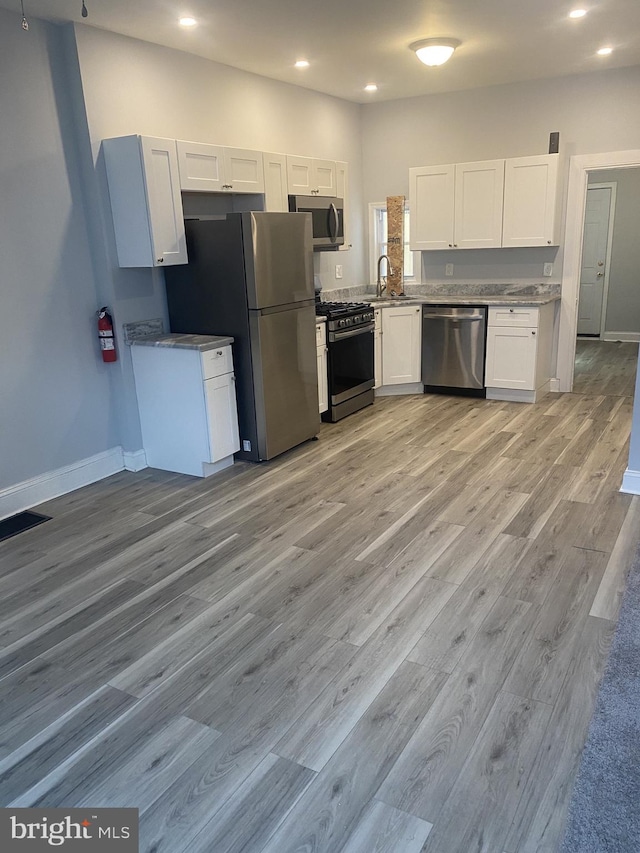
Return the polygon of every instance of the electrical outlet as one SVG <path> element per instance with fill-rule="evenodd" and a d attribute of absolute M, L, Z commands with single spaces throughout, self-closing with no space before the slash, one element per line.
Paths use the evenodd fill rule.
<path fill-rule="evenodd" d="M 448 276 L 453 276 L 454 272 L 454 267 L 453 263 L 447 263 L 445 266 L 445 275 Z"/>
<path fill-rule="evenodd" d="M 242 443 L 242 447 L 243 451 L 248 452 L 252 451 L 251 450 L 251 441 L 247 440 L 243 440 Z"/>
<path fill-rule="evenodd" d="M 343 266 L 340 264 L 336 264 L 335 269 L 335 278 L 338 279 L 342 279 L 343 275 Z"/>
<path fill-rule="evenodd" d="M 543 268 L 543 276 L 548 277 L 552 276 L 553 270 L 553 264 L 551 263 L 544 263 Z"/>

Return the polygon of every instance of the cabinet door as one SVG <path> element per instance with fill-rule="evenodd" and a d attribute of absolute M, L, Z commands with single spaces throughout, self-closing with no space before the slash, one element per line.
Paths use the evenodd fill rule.
<path fill-rule="evenodd" d="M 336 161 L 322 160 L 298 156 L 287 155 L 287 181 L 289 194 L 308 195 L 315 195 L 336 197 Z"/>
<path fill-rule="evenodd" d="M 445 249 L 454 246 L 454 165 L 441 166 L 410 168 L 409 173 L 410 239 L 410 248 L 415 251 L 422 250 Z"/>
<path fill-rule="evenodd" d="M 315 194 L 315 186 L 313 172 L 313 162 L 311 158 L 287 155 L 286 159 L 287 165 L 287 176 L 288 194 L 311 195 Z"/>
<path fill-rule="evenodd" d="M 317 365 L 318 383 L 319 413 L 321 414 L 328 410 L 328 376 L 327 372 L 328 366 L 327 347 L 324 345 L 317 348 Z"/>
<path fill-rule="evenodd" d="M 265 189 L 262 152 L 235 148 L 224 148 L 224 166 L 225 190 L 235 193 L 264 193 Z"/>
<path fill-rule="evenodd" d="M 396 306 L 382 309 L 382 385 L 389 385 L 419 382 L 421 377 L 420 349 L 421 345 L 421 307 L 415 306 Z"/>
<path fill-rule="evenodd" d="M 240 449 L 235 390 L 235 377 L 232 372 L 204 381 L 209 434 L 210 450 L 210 462 L 216 462 L 233 454 Z"/>
<path fill-rule="evenodd" d="M 455 204 L 454 248 L 477 248 L 498 247 L 502 246 L 503 193 L 505 160 L 494 160 L 455 165 Z"/>
<path fill-rule="evenodd" d="M 502 245 L 506 247 L 520 247 L 558 245 L 558 238 L 556 225 L 558 218 L 558 153 L 538 156 L 506 159 L 505 173 L 503 231 Z"/>
<path fill-rule="evenodd" d="M 180 176 L 180 185 L 182 190 L 193 191 L 205 191 L 216 192 L 223 191 L 225 182 L 224 169 L 224 150 L 221 146 L 199 143 L 179 141 L 177 143 L 177 148 Z"/>
<path fill-rule="evenodd" d="M 133 136 L 104 139 L 103 146 L 118 258 L 121 267 L 151 267 L 159 265 L 187 263 L 187 256 L 175 140 Z"/>
<path fill-rule="evenodd" d="M 535 390 L 537 338 L 537 329 L 527 328 L 489 327 L 487 333 L 485 383 L 487 387 L 528 390 Z"/>
<path fill-rule="evenodd" d="M 263 153 L 263 166 L 265 189 L 265 210 L 271 212 L 288 212 L 287 160 L 286 155 L 267 153 Z"/>
<path fill-rule="evenodd" d="M 312 162 L 312 169 L 314 188 L 319 196 L 323 196 L 336 197 L 337 193 L 336 186 L 336 165 L 335 161 L 314 159 Z"/>

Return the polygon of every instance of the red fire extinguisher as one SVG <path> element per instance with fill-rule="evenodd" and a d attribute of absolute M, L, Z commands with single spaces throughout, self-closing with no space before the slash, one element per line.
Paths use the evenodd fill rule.
<path fill-rule="evenodd" d="M 115 347 L 115 342 L 112 318 L 106 305 L 98 311 L 98 331 L 103 361 L 108 363 L 117 361 L 117 355 Z"/>

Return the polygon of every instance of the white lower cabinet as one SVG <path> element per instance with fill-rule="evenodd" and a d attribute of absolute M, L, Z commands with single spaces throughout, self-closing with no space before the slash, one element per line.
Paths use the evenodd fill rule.
<path fill-rule="evenodd" d="M 382 383 L 382 326 L 381 313 L 382 309 L 379 308 L 374 310 L 375 321 L 374 338 L 374 389 L 381 387 Z"/>
<path fill-rule="evenodd" d="M 539 307 L 512 307 L 504 306 L 490 307 L 488 315 L 485 379 L 488 398 L 532 402 L 548 390 L 551 372 L 554 303 L 549 303 Z"/>
<path fill-rule="evenodd" d="M 421 379 L 421 305 L 401 305 L 381 308 L 382 332 L 382 386 L 414 383 L 419 383 Z"/>
<path fill-rule="evenodd" d="M 326 343 L 326 322 L 320 322 L 316 324 L 316 342 L 319 409 L 320 414 L 328 410 L 328 349 Z"/>
<path fill-rule="evenodd" d="M 202 352 L 198 349 L 156 345 L 137 345 L 132 345 L 132 358 L 144 450 L 149 467 L 204 477 L 233 464 L 233 455 L 240 447 L 231 345 L 225 345 Z"/>

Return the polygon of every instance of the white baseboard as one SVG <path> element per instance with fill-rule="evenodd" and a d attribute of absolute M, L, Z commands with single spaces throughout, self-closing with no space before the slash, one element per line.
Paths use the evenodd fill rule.
<path fill-rule="evenodd" d="M 133 452 L 123 451 L 123 465 L 125 470 L 135 472 L 142 470 L 148 466 L 145 452 L 143 449 Z"/>
<path fill-rule="evenodd" d="M 640 471 L 634 470 L 627 468 L 623 476 L 622 484 L 619 491 L 630 494 L 640 495 Z"/>
<path fill-rule="evenodd" d="M 607 341 L 636 342 L 640 342 L 640 332 L 621 332 L 609 331 L 603 333 L 600 340 Z"/>
<path fill-rule="evenodd" d="M 140 454 L 144 455 L 143 451 L 125 454 L 121 447 L 116 447 L 91 457 L 0 490 L 0 519 L 7 517 L 44 502 L 122 471 L 125 467 L 129 470 L 139 470 L 146 465 L 140 465 Z M 125 458 L 140 466 L 136 469 L 125 466 Z"/>

